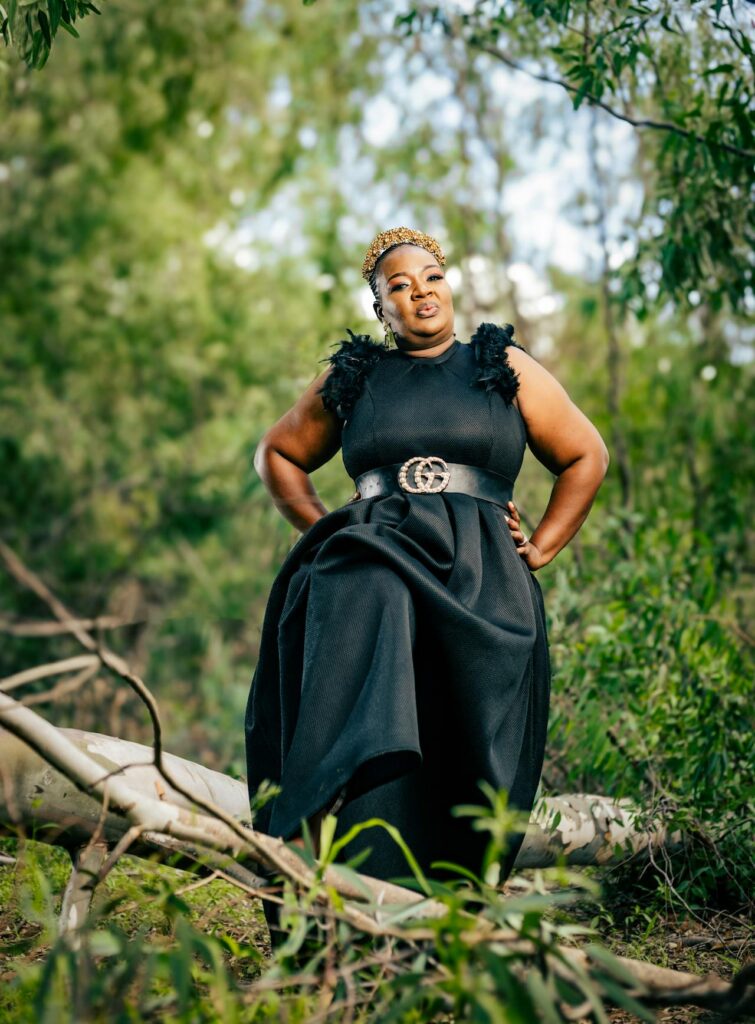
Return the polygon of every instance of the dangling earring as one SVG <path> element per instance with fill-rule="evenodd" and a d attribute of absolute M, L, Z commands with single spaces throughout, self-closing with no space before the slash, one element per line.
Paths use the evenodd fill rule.
<path fill-rule="evenodd" d="M 396 345 L 396 336 L 392 329 L 390 325 L 386 322 L 384 325 L 385 335 L 385 341 L 386 345 Z"/>

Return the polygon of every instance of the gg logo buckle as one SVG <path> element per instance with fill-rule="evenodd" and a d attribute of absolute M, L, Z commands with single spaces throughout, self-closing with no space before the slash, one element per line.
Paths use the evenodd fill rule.
<path fill-rule="evenodd" d="M 437 456 L 423 457 L 418 457 L 409 458 L 401 467 L 398 473 L 398 483 L 403 490 L 410 493 L 439 493 L 447 487 L 450 477 L 450 470 L 445 460 Z M 409 482 L 410 469 L 412 482 Z"/>

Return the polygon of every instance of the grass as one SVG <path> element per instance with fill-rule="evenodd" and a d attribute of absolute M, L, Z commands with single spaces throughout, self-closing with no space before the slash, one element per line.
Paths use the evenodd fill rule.
<path fill-rule="evenodd" d="M 126 856 L 121 858 L 95 894 L 91 913 L 96 917 L 102 914 L 110 929 L 121 932 L 127 938 L 166 951 L 175 946 L 176 914 L 171 912 L 177 896 L 188 921 L 196 929 L 209 935 L 221 932 L 240 953 L 225 955 L 225 966 L 241 986 L 260 974 L 260 960 L 270 955 L 269 939 L 260 902 L 219 878 L 198 879 L 195 875 L 161 864 Z M 70 860 L 66 851 L 34 842 L 22 843 L 0 838 L 0 853 L 18 857 L 15 865 L 0 865 L 0 1024 L 21 1024 L 28 1020 L 38 1024 L 28 1005 L 38 974 L 56 938 L 63 893 L 70 871 Z M 245 956 L 243 952 L 252 947 L 261 958 Z"/>

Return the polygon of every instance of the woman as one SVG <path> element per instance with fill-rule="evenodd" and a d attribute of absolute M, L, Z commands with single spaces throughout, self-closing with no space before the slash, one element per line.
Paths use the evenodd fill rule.
<path fill-rule="evenodd" d="M 508 792 L 510 805 L 530 812 L 541 772 L 548 715 L 550 672 L 542 594 L 533 573 L 551 561 L 581 527 L 607 469 L 608 452 L 597 431 L 551 375 L 512 340 L 513 329 L 482 323 L 468 345 L 455 338 L 453 298 L 443 270 L 444 255 L 435 239 L 404 227 L 379 233 L 367 252 L 362 270 L 375 295 L 374 311 L 386 330 L 386 345 L 352 333 L 293 407 L 261 439 L 254 463 L 280 512 L 304 534 L 285 559 L 271 590 L 246 719 L 249 794 L 266 778 L 280 785 L 280 794 L 257 813 L 256 828 L 290 840 L 300 835 L 304 819 L 316 831 L 323 814 L 338 809 L 338 835 L 359 821 L 378 816 L 396 825 L 425 870 L 441 859 L 479 870 L 486 838 L 450 812 L 457 803 L 481 803 L 480 779 Z M 511 492 L 527 445 L 556 478 L 545 513 L 531 537 L 525 536 Z M 381 878 L 408 875 L 406 861 L 386 831 L 373 827 L 351 843 L 346 852 L 370 851 L 359 869 Z M 308 476 L 339 450 L 358 490 L 346 505 L 328 514 Z M 522 837 L 512 839 L 501 877 L 511 871 Z"/>

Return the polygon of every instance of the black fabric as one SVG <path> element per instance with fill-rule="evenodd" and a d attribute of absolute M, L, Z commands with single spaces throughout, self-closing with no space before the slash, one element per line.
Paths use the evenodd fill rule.
<path fill-rule="evenodd" d="M 289 839 L 300 832 L 301 821 L 332 802 L 347 782 L 349 798 L 339 813 L 339 836 L 357 821 L 380 816 L 398 827 L 426 871 L 439 858 L 479 869 L 486 838 L 450 812 L 455 804 L 484 802 L 478 780 L 507 789 L 512 805 L 530 811 L 541 771 L 548 715 L 550 675 L 544 608 L 539 584 L 516 551 L 501 506 L 460 493 L 415 494 L 397 493 L 349 502 L 315 522 L 290 550 L 273 584 L 262 628 L 260 655 L 249 698 L 246 721 L 248 782 L 251 794 L 265 778 L 279 783 L 283 791 L 257 814 L 256 828 Z M 352 479 L 372 468 L 427 454 L 488 469 L 515 481 L 527 443 L 524 423 L 512 398 L 516 380 L 507 364 L 499 376 L 509 391 L 479 386 L 480 347 L 456 342 L 437 358 L 416 357 L 393 349 L 372 360 L 350 400 L 342 434 L 342 460 Z M 383 830 L 372 829 L 350 844 L 346 853 L 372 849 L 360 870 L 385 879 L 409 874 L 403 855 Z M 504 870 L 510 870 L 522 836 L 513 840 Z"/>

